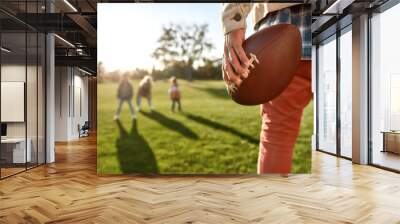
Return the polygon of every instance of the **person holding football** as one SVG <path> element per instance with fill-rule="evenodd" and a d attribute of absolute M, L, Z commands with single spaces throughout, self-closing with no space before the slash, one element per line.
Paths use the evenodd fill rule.
<path fill-rule="evenodd" d="M 302 60 L 294 78 L 285 90 L 277 97 L 272 100 L 261 105 L 261 109 L 262 124 L 260 138 L 258 164 L 257 172 L 260 174 L 271 173 L 277 173 L 286 174 L 291 172 L 292 160 L 295 143 L 299 133 L 302 114 L 304 109 L 312 98 L 311 87 L 311 4 L 287 3 L 228 3 L 223 5 L 222 18 L 223 30 L 225 37 L 223 67 L 223 77 L 228 87 L 231 88 L 239 87 L 244 79 L 251 75 L 248 67 L 253 65 L 253 59 L 247 56 L 242 47 L 245 38 L 246 22 L 246 18 L 251 11 L 253 11 L 253 21 L 255 31 L 277 24 L 286 23 L 292 24 L 298 27 L 302 37 Z"/>

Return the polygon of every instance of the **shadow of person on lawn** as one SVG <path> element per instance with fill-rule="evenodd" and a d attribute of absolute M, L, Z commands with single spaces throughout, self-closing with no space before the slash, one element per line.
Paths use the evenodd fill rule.
<path fill-rule="evenodd" d="M 158 168 L 156 159 L 154 154 L 148 143 L 138 132 L 137 125 L 137 121 L 132 121 L 132 125 L 130 133 L 127 132 L 119 120 L 116 122 L 118 126 L 120 134 L 119 138 L 117 140 L 116 144 L 118 152 L 118 158 L 121 170 L 125 174 L 151 174 L 158 173 Z"/>
<path fill-rule="evenodd" d="M 149 112 L 141 111 L 142 114 L 147 117 L 156 121 L 160 124 L 169 129 L 180 133 L 182 135 L 188 138 L 194 139 L 198 139 L 198 135 L 186 126 L 180 122 L 174 119 L 172 119 L 156 111 Z"/>
<path fill-rule="evenodd" d="M 224 131 L 230 133 L 239 137 L 253 144 L 259 144 L 259 140 L 249 135 L 243 133 L 237 130 L 236 129 L 225 125 L 208 119 L 197 115 L 191 114 L 186 114 L 186 117 L 189 119 L 218 130 Z"/>
<path fill-rule="evenodd" d="M 207 93 L 211 95 L 212 96 L 223 99 L 227 100 L 230 99 L 230 98 L 226 89 L 224 88 L 207 87 L 193 86 L 192 87 L 196 89 Z"/>

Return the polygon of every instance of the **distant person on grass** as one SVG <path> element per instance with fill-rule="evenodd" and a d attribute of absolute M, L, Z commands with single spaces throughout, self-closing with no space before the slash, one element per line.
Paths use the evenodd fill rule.
<path fill-rule="evenodd" d="M 125 102 L 128 104 L 131 114 L 131 120 L 136 119 L 136 117 L 134 109 L 132 104 L 133 92 L 133 87 L 129 80 L 129 76 L 126 74 L 124 74 L 119 84 L 118 88 L 117 97 L 119 101 L 119 102 L 116 113 L 114 117 L 114 120 L 119 120 L 119 118 L 121 111 L 123 103 Z"/>
<path fill-rule="evenodd" d="M 171 108 L 172 112 L 175 112 L 175 106 L 177 103 L 178 107 L 178 110 L 181 111 L 181 105 L 180 100 L 181 96 L 180 91 L 178 85 L 177 78 L 173 76 L 170 80 L 171 80 L 171 86 L 169 90 L 170 100 L 171 98 L 172 103 Z"/>
<path fill-rule="evenodd" d="M 139 86 L 139 87 L 137 95 L 137 104 L 139 112 L 141 109 L 141 103 L 142 97 L 146 98 L 147 99 L 150 110 L 153 110 L 152 103 L 152 96 L 151 89 L 152 91 L 153 80 L 151 76 L 147 75 L 140 81 Z"/>

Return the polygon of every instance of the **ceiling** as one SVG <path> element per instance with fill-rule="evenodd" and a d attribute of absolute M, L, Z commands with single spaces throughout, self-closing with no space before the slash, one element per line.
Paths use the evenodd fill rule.
<path fill-rule="evenodd" d="M 375 12 L 382 6 L 391 1 L 398 1 L 396 0 L 315 0 L 315 7 L 313 13 L 313 20 L 311 28 L 312 32 L 313 40 L 313 44 L 317 44 L 335 34 L 339 30 L 343 29 L 351 24 L 354 17 L 357 17 L 362 14 L 370 12 Z"/>
<path fill-rule="evenodd" d="M 15 45 L 23 44 L 20 39 L 17 33 L 28 31 L 31 32 L 50 32 L 58 34 L 55 39 L 56 49 L 56 65 L 80 66 L 95 73 L 97 61 L 97 3 L 138 2 L 151 2 L 153 1 L 117 0 L 47 0 L 47 5 L 45 0 L 0 0 L 0 22 L 2 33 L 14 33 L 8 34 L 3 38 L 11 38 L 15 43 Z M 340 19 L 348 15 L 356 15 L 357 13 L 384 3 L 388 0 L 306 0 L 313 3 L 313 19 L 312 30 L 314 38 L 323 38 L 336 30 L 333 28 Z M 15 54 L 19 53 L 16 49 Z"/>
<path fill-rule="evenodd" d="M 13 49 L 5 58 L 11 59 L 15 58 L 14 61 L 25 54 L 25 32 L 41 33 L 48 32 L 55 33 L 55 43 L 56 65 L 65 66 L 77 66 L 94 74 L 96 73 L 97 47 L 97 0 L 48 0 L 46 5 L 46 0 L 0 0 L 0 23 L 2 32 L 3 46 Z M 28 44 L 26 49 L 29 57 L 29 52 L 33 52 L 36 48 L 32 45 Z"/>

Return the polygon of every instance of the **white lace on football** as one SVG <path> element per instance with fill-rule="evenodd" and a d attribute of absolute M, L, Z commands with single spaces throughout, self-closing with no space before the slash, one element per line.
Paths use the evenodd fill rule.
<path fill-rule="evenodd" d="M 257 58 L 255 54 L 251 53 L 250 52 L 249 66 L 254 69 L 255 67 L 255 63 L 258 64 L 259 64 L 259 60 Z M 237 91 L 238 86 L 235 83 L 231 82 L 226 82 L 226 85 L 229 93 L 231 94 Z M 242 73 L 241 76 L 247 78 L 250 72 L 248 69 Z"/>
<path fill-rule="evenodd" d="M 250 52 L 250 57 L 249 66 L 253 68 L 255 67 L 254 64 L 254 62 L 258 64 L 259 64 L 259 60 L 257 58 L 255 54 L 251 53 Z"/>
<path fill-rule="evenodd" d="M 259 60 L 257 58 L 255 54 L 251 53 L 250 52 L 249 67 L 250 67 L 254 69 L 255 67 L 254 63 L 255 65 L 255 63 L 259 64 Z M 241 75 L 240 73 L 241 77 L 246 78 L 247 78 L 250 72 L 251 71 L 247 68 Z"/>
<path fill-rule="evenodd" d="M 237 88 L 236 84 L 234 83 L 229 82 L 229 83 L 226 84 L 227 88 L 229 93 L 232 94 L 235 92 L 236 92 Z"/>

